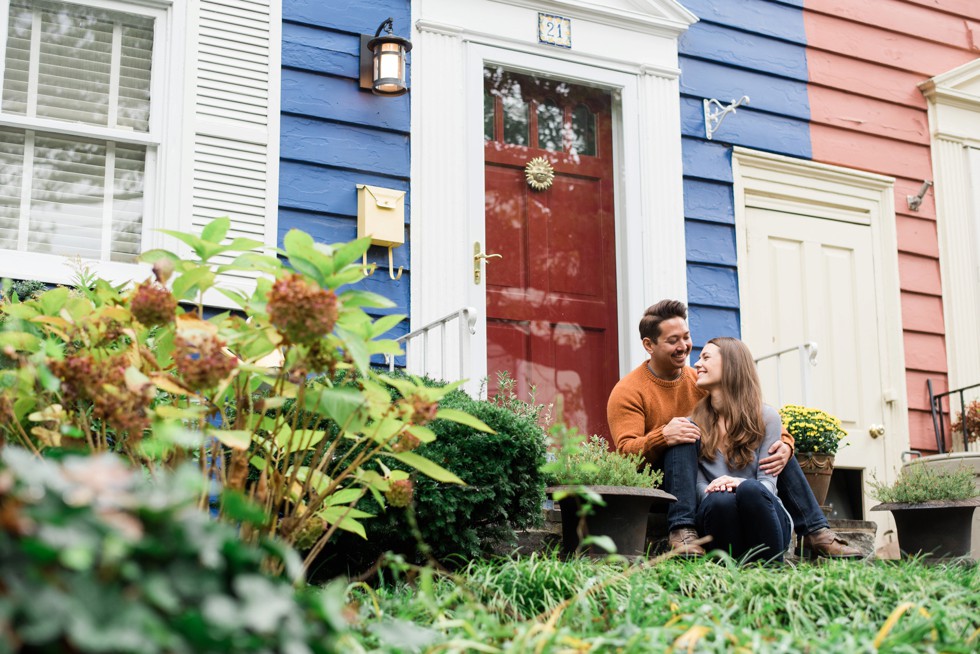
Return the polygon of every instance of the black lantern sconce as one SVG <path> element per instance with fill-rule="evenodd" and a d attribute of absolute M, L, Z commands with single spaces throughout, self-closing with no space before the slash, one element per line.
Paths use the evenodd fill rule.
<path fill-rule="evenodd" d="M 409 40 L 393 35 L 393 19 L 389 16 L 378 28 L 374 36 L 361 34 L 360 69 L 360 88 L 371 89 L 374 94 L 386 96 L 397 96 L 408 92 L 406 72 L 406 56 L 413 46 Z M 381 31 L 386 28 L 386 34 L 382 36 Z"/>

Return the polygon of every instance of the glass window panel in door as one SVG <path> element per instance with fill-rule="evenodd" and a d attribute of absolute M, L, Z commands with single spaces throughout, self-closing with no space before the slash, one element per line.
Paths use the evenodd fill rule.
<path fill-rule="evenodd" d="M 563 150 L 563 111 L 553 100 L 546 100 L 537 106 L 537 120 L 538 142 L 537 147 L 552 152 L 559 152 Z"/>

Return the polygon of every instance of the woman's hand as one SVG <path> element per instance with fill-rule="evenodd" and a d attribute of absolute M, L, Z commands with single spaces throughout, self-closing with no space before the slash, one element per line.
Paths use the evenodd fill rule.
<path fill-rule="evenodd" d="M 706 489 L 705 493 L 720 492 L 735 492 L 737 486 L 745 479 L 725 475 L 715 479 L 709 483 Z"/>

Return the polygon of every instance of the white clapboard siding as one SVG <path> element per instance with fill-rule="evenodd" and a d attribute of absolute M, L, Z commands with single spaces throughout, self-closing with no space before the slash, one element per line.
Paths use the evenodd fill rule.
<path fill-rule="evenodd" d="M 195 36 L 188 51 L 188 60 L 193 63 L 193 117 L 190 156 L 192 178 L 188 228 L 197 233 L 214 218 L 227 215 L 233 221 L 227 238 L 247 237 L 275 246 L 277 200 L 281 0 L 199 0 L 196 4 Z M 226 283 L 238 286 L 247 285 L 246 274 L 227 278 Z M 228 257 L 215 259 L 219 264 L 228 261 Z"/>

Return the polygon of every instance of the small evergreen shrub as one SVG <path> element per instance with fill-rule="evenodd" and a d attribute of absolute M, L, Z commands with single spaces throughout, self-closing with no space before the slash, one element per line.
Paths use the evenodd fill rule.
<path fill-rule="evenodd" d="M 193 467 L 182 467 L 173 474 L 159 473 L 152 480 L 128 469 L 117 455 L 68 456 L 59 464 L 10 445 L 4 447 L 0 472 L 0 651 L 171 654 L 290 652 L 314 654 L 339 651 L 338 638 L 345 628 L 343 589 L 294 588 L 287 579 L 264 574 L 270 558 L 280 559 L 291 576 L 298 574 L 302 564 L 295 552 L 278 540 L 260 538 L 254 546 L 243 541 L 235 528 L 211 518 L 196 507 L 201 479 Z M 247 510 L 235 516 L 242 520 L 253 518 Z"/>
<path fill-rule="evenodd" d="M 414 498 L 409 512 L 389 510 L 364 524 L 367 534 L 367 541 L 345 533 L 313 572 L 318 578 L 346 573 L 355 574 L 369 568 L 384 551 L 394 551 L 413 561 L 423 561 L 428 553 L 446 565 L 486 555 L 515 542 L 516 531 L 540 524 L 544 485 L 539 470 L 544 461 L 545 437 L 543 430 L 530 415 L 520 415 L 491 401 L 474 400 L 464 393 L 457 391 L 444 396 L 439 409 L 463 411 L 481 420 L 496 433 L 486 433 L 455 422 L 436 420 L 427 426 L 437 435 L 434 441 L 420 445 L 415 452 L 458 476 L 466 486 L 441 483 L 431 478 L 413 474 Z M 366 512 L 377 513 L 379 507 L 366 497 L 357 507 Z M 385 462 L 397 468 L 398 462 Z M 414 518 L 417 534 L 411 525 Z"/>
<path fill-rule="evenodd" d="M 905 469 L 891 486 L 874 480 L 871 481 L 871 494 L 879 501 L 885 503 L 917 503 L 931 501 L 968 499 L 980 494 L 975 485 L 973 471 L 965 468 L 949 472 L 936 471 L 925 466 L 912 464 Z"/>

